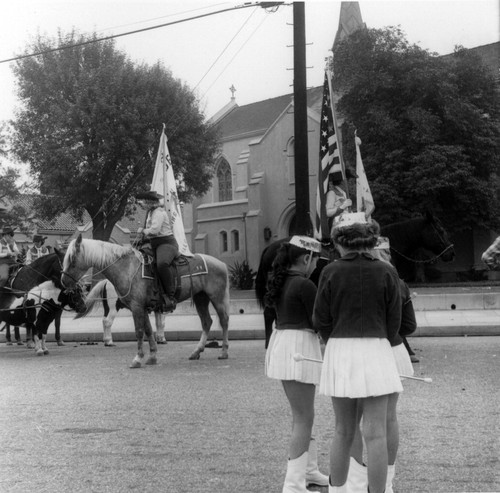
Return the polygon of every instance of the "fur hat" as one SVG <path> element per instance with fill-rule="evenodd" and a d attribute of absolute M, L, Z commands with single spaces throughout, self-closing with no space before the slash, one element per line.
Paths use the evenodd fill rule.
<path fill-rule="evenodd" d="M 159 194 L 155 191 L 144 191 L 146 192 L 141 192 L 136 195 L 136 199 L 139 200 L 159 201 L 159 200 L 163 198 L 163 196 Z"/>
<path fill-rule="evenodd" d="M 317 253 L 321 253 L 321 243 L 315 239 L 307 236 L 302 236 L 296 235 L 291 238 L 289 242 L 290 244 L 303 249 Z"/>

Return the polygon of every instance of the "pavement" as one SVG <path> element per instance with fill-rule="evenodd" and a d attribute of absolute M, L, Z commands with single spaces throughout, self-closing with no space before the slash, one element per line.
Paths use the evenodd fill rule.
<path fill-rule="evenodd" d="M 500 286 L 465 286 L 459 287 L 411 288 L 418 327 L 416 331 L 411 337 L 474 336 L 489 336 L 500 335 Z M 232 291 L 229 332 L 229 340 L 265 339 L 263 313 L 255 298 L 253 291 Z M 199 340 L 201 333 L 201 324 L 194 307 L 189 300 L 178 305 L 176 311 L 165 318 L 165 336 L 168 341 Z M 102 308 L 98 308 L 86 318 L 73 320 L 74 312 L 63 313 L 61 333 L 64 340 L 68 342 L 98 342 L 103 340 Z M 113 341 L 134 341 L 135 337 L 132 315 L 128 310 L 120 310 L 112 325 Z M 209 339 L 221 339 L 221 331 L 215 311 L 211 310 L 214 322 Z M 54 341 L 54 329 L 49 327 L 48 341 Z M 0 332 L 0 343 L 5 342 L 5 332 Z M 154 316 L 150 315 L 150 319 L 154 328 Z"/>

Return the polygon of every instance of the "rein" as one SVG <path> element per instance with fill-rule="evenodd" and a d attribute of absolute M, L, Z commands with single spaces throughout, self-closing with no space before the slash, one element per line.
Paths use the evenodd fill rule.
<path fill-rule="evenodd" d="M 448 251 L 448 250 L 453 248 L 455 246 L 452 244 L 450 244 L 441 252 L 433 257 L 432 258 L 423 260 L 413 259 L 409 257 L 398 251 L 398 250 L 391 246 L 390 249 L 405 259 L 414 263 L 419 264 L 426 264 L 431 263 L 438 259 Z"/>

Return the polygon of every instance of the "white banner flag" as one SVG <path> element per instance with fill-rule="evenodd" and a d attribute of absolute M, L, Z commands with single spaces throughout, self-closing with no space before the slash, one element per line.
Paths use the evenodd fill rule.
<path fill-rule="evenodd" d="M 170 156 L 167 144 L 167 138 L 163 129 L 160 140 L 153 178 L 151 186 L 151 190 L 163 195 L 164 199 L 164 206 L 166 211 L 169 216 L 173 231 L 174 236 L 179 246 L 179 251 L 182 255 L 189 256 L 193 256 L 190 250 L 186 239 L 182 217 L 179 199 L 178 199 L 176 183 Z"/>
<path fill-rule="evenodd" d="M 374 202 L 369 185 L 362 161 L 360 149 L 361 143 L 361 139 L 355 135 L 356 153 L 356 171 L 357 177 L 356 182 L 357 212 L 365 212 L 366 216 L 370 217 L 375 208 Z"/>

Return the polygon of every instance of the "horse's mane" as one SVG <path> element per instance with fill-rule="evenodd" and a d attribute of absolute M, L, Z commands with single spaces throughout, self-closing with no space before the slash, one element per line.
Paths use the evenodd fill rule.
<path fill-rule="evenodd" d="M 121 258 L 134 253 L 134 248 L 130 245 L 124 246 L 99 240 L 87 239 L 82 239 L 80 245 L 80 250 L 79 254 L 85 263 L 91 264 L 100 269 L 107 267 L 111 263 Z M 68 247 L 64 261 L 64 268 L 65 268 L 74 261 L 77 254 L 76 240 L 72 240 Z"/>

